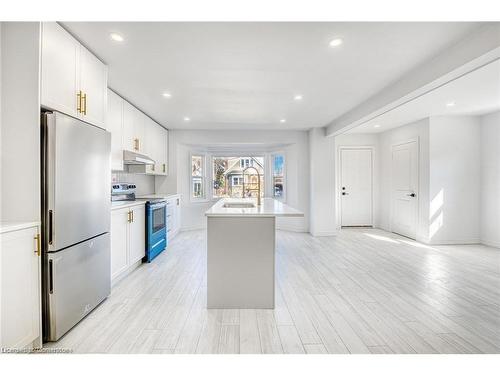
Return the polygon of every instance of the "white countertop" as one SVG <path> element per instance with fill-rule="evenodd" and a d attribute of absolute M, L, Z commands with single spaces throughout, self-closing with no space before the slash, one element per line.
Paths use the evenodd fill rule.
<path fill-rule="evenodd" d="M 147 202 L 144 200 L 137 200 L 133 201 L 117 201 L 111 202 L 111 210 L 113 210 L 131 207 L 141 205 L 143 205 Z"/>
<path fill-rule="evenodd" d="M 261 206 L 256 206 L 256 198 L 222 198 L 209 209 L 205 212 L 205 216 L 222 216 L 220 217 L 228 216 L 271 217 L 303 217 L 304 215 L 302 212 L 287 205 L 277 200 L 270 198 L 263 198 L 261 202 Z M 250 208 L 226 208 L 222 206 L 226 203 L 254 203 L 256 207 Z"/>
<path fill-rule="evenodd" d="M 30 221 L 32 222 L 16 221 L 4 221 L 0 222 L 0 233 L 4 233 L 29 228 L 36 227 L 40 226 L 40 222 L 36 222 Z"/>

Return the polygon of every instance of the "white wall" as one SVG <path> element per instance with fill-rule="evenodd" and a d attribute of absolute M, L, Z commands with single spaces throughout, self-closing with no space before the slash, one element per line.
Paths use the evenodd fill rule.
<path fill-rule="evenodd" d="M 1 178 L 1 187 L 0 220 L 40 221 L 40 102 L 39 98 L 40 66 L 40 22 L 2 22 L 1 27 L 1 101 Z"/>
<path fill-rule="evenodd" d="M 429 119 L 425 119 L 413 123 L 390 130 L 379 134 L 379 164 L 378 168 L 379 172 L 379 199 L 377 217 L 376 221 L 379 227 L 390 232 L 391 226 L 391 192 L 392 170 L 392 146 L 410 140 L 418 139 L 419 145 L 419 192 L 417 192 L 419 202 L 418 207 L 419 211 L 418 218 L 416 239 L 420 241 L 427 242 L 428 238 L 429 224 L 428 215 L 429 217 Z"/>
<path fill-rule="evenodd" d="M 326 137 L 324 128 L 314 128 L 309 131 L 310 171 L 310 233 L 315 236 L 330 236 L 336 234 L 335 183 L 335 149 L 333 137 Z"/>
<path fill-rule="evenodd" d="M 500 145 L 500 112 L 497 112 L 480 117 L 481 136 L 481 187 L 480 194 L 481 198 L 480 203 L 480 234 L 481 242 L 487 245 L 500 247 Z"/>
<path fill-rule="evenodd" d="M 480 122 L 477 116 L 438 116 L 430 118 L 430 145 L 429 149 L 430 171 L 429 191 L 430 195 L 429 230 L 429 243 L 433 244 L 474 243 L 479 243 L 480 193 Z"/>
<path fill-rule="evenodd" d="M 263 148 L 268 147 L 279 148 L 285 152 L 286 158 L 286 203 L 304 212 L 305 218 L 278 218 L 277 228 L 298 231 L 308 231 L 309 213 L 309 172 L 308 139 L 307 132 L 303 131 L 238 131 L 170 130 L 169 135 L 169 177 L 156 178 L 155 189 L 157 193 L 182 193 L 182 230 L 206 228 L 206 219 L 203 213 L 215 202 L 190 202 L 190 153 L 192 149 L 209 148 L 213 150 L 231 147 L 238 147 L 247 152 L 256 147 Z"/>
<path fill-rule="evenodd" d="M 343 134 L 335 137 L 335 157 L 338 162 L 335 165 L 335 176 L 336 184 L 335 188 L 336 204 L 336 226 L 338 230 L 341 225 L 341 206 L 340 202 L 341 196 L 341 189 L 340 185 L 341 181 L 341 168 L 340 149 L 343 147 L 370 147 L 373 151 L 372 155 L 373 159 L 372 182 L 373 180 L 373 226 L 378 228 L 378 224 L 379 198 L 379 139 L 378 134 Z"/>

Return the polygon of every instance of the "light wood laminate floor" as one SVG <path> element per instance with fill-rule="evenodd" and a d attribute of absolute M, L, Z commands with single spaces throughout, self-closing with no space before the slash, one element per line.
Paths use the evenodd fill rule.
<path fill-rule="evenodd" d="M 181 232 L 152 264 L 144 264 L 113 288 L 111 296 L 84 320 L 58 342 L 46 346 L 71 349 L 77 353 L 417 353 L 500 353 L 500 249 L 478 245 L 429 247 L 390 233 L 373 229 L 341 230 L 339 236 L 316 238 L 304 233 L 277 232 L 276 306 L 275 310 L 206 310 L 206 231 Z"/>

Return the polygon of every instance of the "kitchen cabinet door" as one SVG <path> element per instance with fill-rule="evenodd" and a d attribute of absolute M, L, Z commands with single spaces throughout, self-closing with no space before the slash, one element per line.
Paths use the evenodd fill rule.
<path fill-rule="evenodd" d="M 107 115 L 106 116 L 106 128 L 111 134 L 111 169 L 115 171 L 123 171 L 123 121 L 123 99 L 112 91 L 108 89 Z"/>
<path fill-rule="evenodd" d="M 38 233 L 38 228 L 34 227 L 0 234 L 1 278 L 1 313 L 0 346 L 7 348 L 24 348 L 34 344 L 35 340 L 40 339 L 41 333 L 40 322 L 41 318 L 40 273 L 40 257 L 37 253 L 36 237 Z"/>
<path fill-rule="evenodd" d="M 162 135 L 161 154 L 162 158 L 160 167 L 163 175 L 168 175 L 168 130 L 162 128 Z"/>
<path fill-rule="evenodd" d="M 145 208 L 144 204 L 139 206 L 135 206 L 129 209 L 132 211 L 132 221 L 129 225 L 129 257 L 130 259 L 129 264 L 131 265 L 141 259 L 145 256 Z"/>
<path fill-rule="evenodd" d="M 85 121 L 97 126 L 104 128 L 105 124 L 107 96 L 107 66 L 104 64 L 91 53 L 85 47 L 81 46 L 80 51 L 80 90 L 82 91 L 81 118 Z"/>
<path fill-rule="evenodd" d="M 158 161 L 158 131 L 157 129 L 158 125 L 152 120 L 148 117 L 146 117 L 145 126 L 145 146 L 144 153 L 155 161 L 155 165 L 146 165 L 146 173 L 157 174 L 159 170 Z"/>
<path fill-rule="evenodd" d="M 145 148 L 146 128 L 147 116 L 140 111 L 134 107 L 133 110 L 133 121 L 134 137 L 136 140 L 136 151 L 147 155 Z"/>
<path fill-rule="evenodd" d="M 137 151 L 135 148 L 136 143 L 135 141 L 134 124 L 135 112 L 134 114 L 135 109 L 130 103 L 124 100 L 123 103 L 123 149 L 131 151 Z"/>
<path fill-rule="evenodd" d="M 80 82 L 79 69 L 78 65 L 80 49 L 80 44 L 59 25 L 55 22 L 43 22 L 42 27 L 41 70 L 41 105 L 46 108 L 59 111 L 75 117 L 79 116 L 78 108 L 79 106 L 79 100 L 78 95 Z"/>
<path fill-rule="evenodd" d="M 111 211 L 111 278 L 114 279 L 128 267 L 128 231 L 129 229 L 128 216 L 129 208 Z"/>

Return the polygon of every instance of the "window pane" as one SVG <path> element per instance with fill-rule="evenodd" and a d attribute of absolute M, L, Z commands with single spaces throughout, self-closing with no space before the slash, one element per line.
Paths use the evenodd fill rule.
<path fill-rule="evenodd" d="M 228 197 L 243 197 L 243 185 L 245 185 L 245 197 L 257 197 L 258 185 L 259 179 L 257 173 L 260 175 L 261 193 L 262 198 L 264 195 L 264 157 L 257 157 L 239 156 L 237 157 L 214 157 L 212 166 L 213 172 L 213 195 L 215 198 Z M 256 169 L 251 168 L 247 170 L 244 169 L 251 166 Z M 245 171 L 245 177 L 243 177 L 243 171 Z"/>
<path fill-rule="evenodd" d="M 193 198 L 204 198 L 203 172 L 204 156 L 192 156 L 191 164 L 192 174 L 191 178 L 192 182 L 192 190 Z"/>
<path fill-rule="evenodd" d="M 272 170 L 273 196 L 276 198 L 282 198 L 284 194 L 284 155 L 274 155 L 273 160 Z"/>

